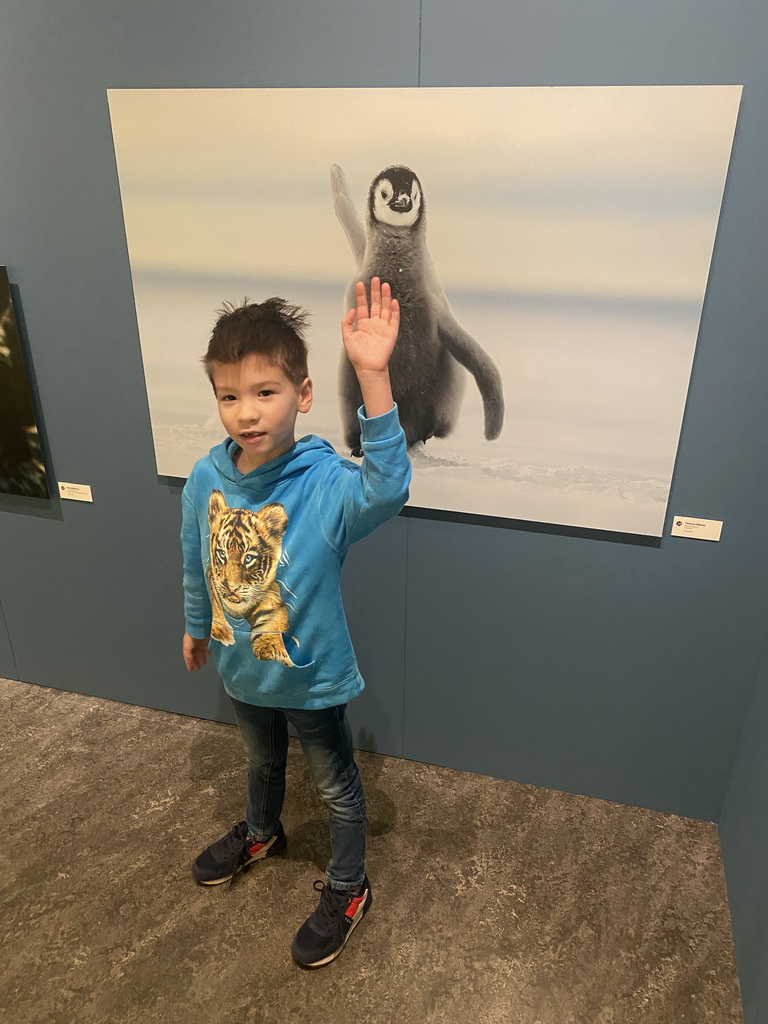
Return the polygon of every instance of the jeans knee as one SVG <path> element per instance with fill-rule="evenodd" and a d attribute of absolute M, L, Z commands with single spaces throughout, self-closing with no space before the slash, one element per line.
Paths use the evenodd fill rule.
<path fill-rule="evenodd" d="M 365 800 L 359 781 L 357 786 L 347 785 L 340 787 L 330 787 L 318 786 L 317 791 L 320 798 L 332 817 L 339 821 L 358 824 L 365 822 Z"/>
<path fill-rule="evenodd" d="M 283 776 L 285 772 L 285 762 L 280 762 L 273 758 L 268 758 L 256 755 L 252 757 L 246 756 L 246 767 L 248 772 L 266 778 L 273 778 Z"/>
<path fill-rule="evenodd" d="M 321 795 L 323 802 L 328 810 L 332 820 L 349 825 L 364 825 L 366 818 L 364 805 L 354 799 L 326 798 Z"/>

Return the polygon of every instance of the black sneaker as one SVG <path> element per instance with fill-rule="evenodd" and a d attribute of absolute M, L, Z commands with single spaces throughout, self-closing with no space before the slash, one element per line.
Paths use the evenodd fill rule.
<path fill-rule="evenodd" d="M 235 878 L 239 872 L 248 870 L 253 863 L 267 857 L 285 853 L 287 848 L 287 840 L 281 823 L 279 824 L 277 833 L 265 842 L 257 842 L 249 839 L 246 821 L 242 821 L 237 824 L 223 837 L 203 851 L 192 864 L 191 870 L 197 882 L 203 885 L 216 885 Z"/>
<path fill-rule="evenodd" d="M 371 887 L 366 876 L 363 885 L 362 892 L 358 895 L 331 889 L 329 885 L 316 881 L 313 888 L 321 893 L 318 906 L 299 929 L 292 942 L 291 954 L 298 963 L 306 967 L 320 967 L 330 962 L 341 952 L 353 930 L 368 910 L 372 902 Z"/>

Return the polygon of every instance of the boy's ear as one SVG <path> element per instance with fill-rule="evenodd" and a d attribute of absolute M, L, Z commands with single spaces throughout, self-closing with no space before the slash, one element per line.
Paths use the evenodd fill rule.
<path fill-rule="evenodd" d="M 308 412 L 312 405 L 313 399 L 313 383 L 310 377 L 306 377 L 299 388 L 299 392 L 298 411 L 304 413 Z"/>

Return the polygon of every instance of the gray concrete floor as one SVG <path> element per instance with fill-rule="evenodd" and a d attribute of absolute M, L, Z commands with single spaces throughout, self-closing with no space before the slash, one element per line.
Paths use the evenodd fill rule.
<path fill-rule="evenodd" d="M 0 898 L 3 944 L 0 1008 L 4 1022 L 44 1024 L 209 1024 L 438 1024 L 461 1021 L 483 1024 L 734 1024 L 742 1021 L 717 828 L 707 823 L 373 754 L 359 754 L 370 816 L 369 869 L 375 902 L 339 959 L 311 973 L 295 967 L 288 952 L 292 934 L 316 903 L 311 882 L 320 877 L 329 852 L 327 821 L 309 781 L 299 748 L 292 745 L 284 822 L 289 836 L 289 855 L 259 864 L 232 888 L 194 886 L 188 865 L 198 851 L 243 816 L 244 775 L 237 731 L 233 727 L 15 682 L 0 681 L 0 792 L 5 848 Z"/>

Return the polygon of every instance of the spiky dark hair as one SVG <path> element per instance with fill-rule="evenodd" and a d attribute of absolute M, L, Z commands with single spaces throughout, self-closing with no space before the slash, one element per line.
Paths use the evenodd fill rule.
<path fill-rule="evenodd" d="M 217 320 L 212 331 L 207 351 L 202 360 L 208 376 L 213 384 L 212 363 L 233 364 L 251 355 L 261 356 L 280 367 L 292 384 L 298 388 L 308 375 L 308 349 L 305 338 L 309 315 L 307 311 L 278 297 L 272 297 L 260 303 L 251 303 L 246 296 L 240 306 L 225 301 L 217 312 Z"/>

